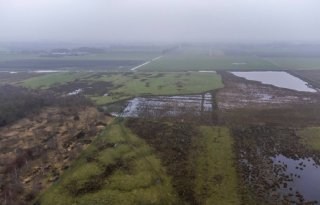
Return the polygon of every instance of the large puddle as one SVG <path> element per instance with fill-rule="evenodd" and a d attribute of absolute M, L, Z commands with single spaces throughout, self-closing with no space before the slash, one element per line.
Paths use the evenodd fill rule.
<path fill-rule="evenodd" d="M 282 71 L 256 71 L 252 72 L 230 72 L 238 77 L 242 77 L 248 80 L 252 80 L 261 82 L 261 83 L 273 85 L 278 87 L 290 89 L 298 91 L 313 92 L 317 92 L 316 90 L 308 86 L 308 83 L 286 72 Z"/>
<path fill-rule="evenodd" d="M 129 117 L 143 117 L 147 116 L 154 117 L 172 117 L 191 114 L 194 115 L 200 115 L 204 113 L 208 113 L 212 111 L 212 96 L 209 92 L 205 94 L 181 96 L 167 96 L 145 97 L 137 97 L 129 101 L 126 107 L 120 116 Z"/>
<path fill-rule="evenodd" d="M 287 178 L 286 182 L 280 188 L 281 192 L 285 194 L 291 194 L 292 198 L 296 200 L 303 196 L 304 200 L 309 202 L 316 201 L 320 202 L 320 168 L 316 164 L 316 163 L 312 158 L 298 159 L 294 159 L 288 158 L 282 155 L 278 155 L 272 159 L 274 164 L 274 168 L 275 170 L 279 169 L 278 174 L 284 174 Z"/>

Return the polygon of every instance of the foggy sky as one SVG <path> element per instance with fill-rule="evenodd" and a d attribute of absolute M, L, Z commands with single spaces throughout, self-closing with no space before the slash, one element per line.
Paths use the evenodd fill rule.
<path fill-rule="evenodd" d="M 0 0 L 0 41 L 38 41 L 119 42 L 153 42 L 196 41 L 200 42 L 239 41 L 320 41 L 320 0 L 315 0 Z"/>

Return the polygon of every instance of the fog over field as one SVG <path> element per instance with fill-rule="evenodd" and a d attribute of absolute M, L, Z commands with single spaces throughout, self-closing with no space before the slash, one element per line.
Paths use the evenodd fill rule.
<path fill-rule="evenodd" d="M 89 42 L 174 42 L 178 41 L 199 42 L 218 42 L 222 41 L 241 42 L 293 41 L 306 41 L 311 42 L 320 41 L 319 13 L 320 1 L 316 0 L 270 0 L 266 1 L 252 0 L 143 0 L 32 0 L 0 0 L 0 41 L 6 42 L 11 41 L 56 41 Z"/>

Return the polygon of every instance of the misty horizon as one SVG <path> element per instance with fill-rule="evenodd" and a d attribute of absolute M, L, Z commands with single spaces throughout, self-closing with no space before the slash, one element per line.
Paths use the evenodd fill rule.
<path fill-rule="evenodd" d="M 315 0 L 300 1 L 296 0 L 271 0 L 264 2 L 252 0 L 233 1 L 229 0 L 225 1 L 220 0 L 212 1 L 206 0 L 201 2 L 193 0 L 167 0 L 161 1 L 151 0 L 139 0 L 131 1 L 127 0 L 111 1 L 94 0 L 90 1 L 60 0 L 47 0 L 43 1 L 37 0 L 24 1 L 20 0 L 0 0 L 0 42 L 67 42 L 88 44 L 101 43 L 158 43 L 197 42 L 232 43 L 236 42 L 247 43 L 282 42 L 320 42 L 320 29 L 317 22 L 320 17 L 318 10 L 320 2 Z"/>

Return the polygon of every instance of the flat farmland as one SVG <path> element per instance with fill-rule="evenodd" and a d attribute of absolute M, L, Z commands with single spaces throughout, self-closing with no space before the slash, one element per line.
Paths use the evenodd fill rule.
<path fill-rule="evenodd" d="M 56 56 L 45 54 L 19 53 L 0 53 L 0 70 L 10 71 L 11 70 L 15 71 L 36 70 L 52 69 L 83 70 L 108 70 L 112 69 L 123 70 L 129 69 L 136 66 L 141 64 L 159 55 L 161 51 L 155 50 L 150 52 L 141 50 L 142 51 L 136 51 L 119 50 L 115 51 L 107 51 L 103 53 L 98 53 L 82 55 L 74 55 Z"/>
<path fill-rule="evenodd" d="M 315 70 L 320 69 L 320 59 L 316 56 L 310 55 L 309 57 L 302 54 L 297 55 L 291 54 L 290 50 L 285 52 L 274 50 L 266 53 L 262 53 L 258 50 L 249 51 L 245 50 L 241 51 L 228 51 L 232 48 L 223 48 L 219 49 L 209 48 L 194 48 L 180 48 L 172 52 L 168 53 L 159 59 L 139 68 L 140 71 L 178 71 L 221 70 L 234 70 L 238 71 L 242 70 L 246 71 L 259 70 Z"/>
<path fill-rule="evenodd" d="M 173 55 L 171 56 L 166 56 L 145 66 L 142 67 L 138 70 L 143 71 L 197 71 L 202 70 L 206 71 L 215 70 L 278 70 L 282 68 L 269 61 L 261 58 L 253 57 L 247 57 L 235 56 L 237 57 L 229 56 L 222 56 L 188 55 Z"/>

